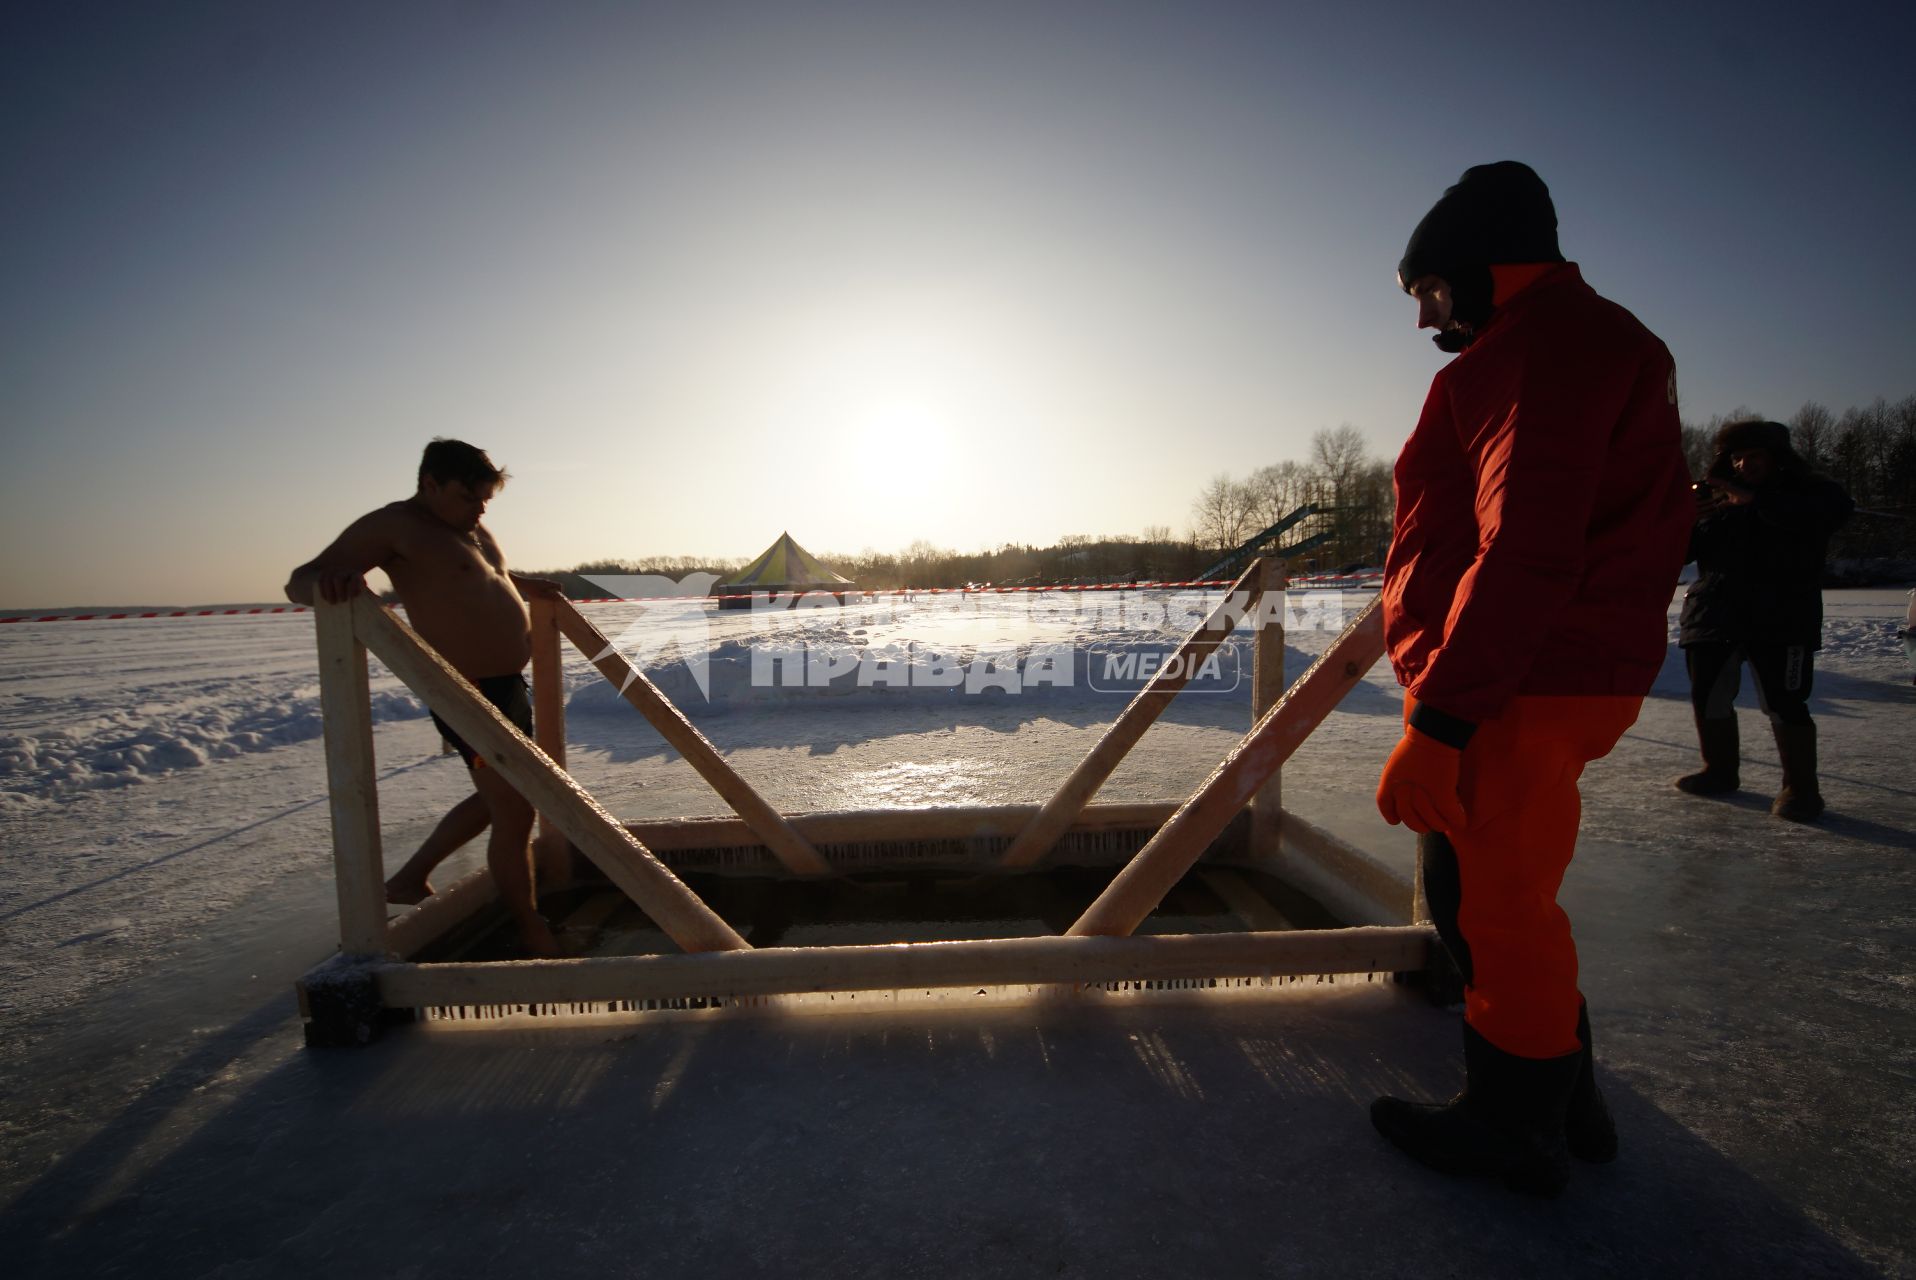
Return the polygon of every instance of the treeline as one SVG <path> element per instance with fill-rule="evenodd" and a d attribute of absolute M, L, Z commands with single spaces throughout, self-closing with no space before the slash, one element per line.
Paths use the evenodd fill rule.
<path fill-rule="evenodd" d="M 1067 535 L 1049 547 L 1006 543 L 997 548 L 967 554 L 920 540 L 898 553 L 868 549 L 856 554 L 819 553 L 825 563 L 864 589 L 951 588 L 970 584 L 1017 585 L 1074 585 L 1148 580 L 1189 581 L 1216 557 L 1173 535 L 1168 527 L 1147 528 L 1142 534 Z M 569 597 L 583 599 L 604 595 L 604 589 L 588 580 L 596 576 L 656 575 L 677 582 L 694 573 L 713 573 L 722 580 L 740 571 L 746 560 L 653 557 L 639 560 L 600 560 L 565 570 L 535 570 L 535 575 L 559 581 Z"/>
<path fill-rule="evenodd" d="M 994 550 L 966 553 L 940 548 L 921 540 L 898 554 L 867 550 L 859 554 L 824 557 L 833 567 L 862 586 L 880 589 L 911 587 L 956 587 L 972 583 L 1002 585 L 1090 584 L 1138 581 L 1189 581 L 1211 561 L 1188 540 L 1178 540 L 1166 526 L 1145 529 L 1142 534 L 1066 535 L 1056 543 L 1045 547 L 1007 543 Z"/>
<path fill-rule="evenodd" d="M 662 556 L 634 560 L 604 559 L 587 562 L 566 570 L 535 570 L 532 575 L 558 581 L 567 597 L 573 599 L 592 599 L 604 596 L 607 589 L 589 580 L 593 577 L 627 577 L 635 575 L 655 575 L 676 583 L 695 573 L 708 572 L 723 578 L 735 573 L 747 563 L 741 560 L 711 559 L 683 556 Z"/>
<path fill-rule="evenodd" d="M 1811 467 L 1834 480 L 1848 492 L 1859 511 L 1832 540 L 1831 555 L 1836 579 L 1858 582 L 1908 578 L 1916 561 L 1916 394 L 1892 403 L 1880 398 L 1868 406 L 1848 408 L 1839 416 L 1820 404 L 1809 401 L 1787 420 L 1741 407 L 1702 424 L 1684 423 L 1684 445 L 1693 476 L 1702 476 L 1710 463 L 1715 432 L 1725 423 L 1754 418 L 1782 421 L 1791 427 L 1791 446 Z"/>

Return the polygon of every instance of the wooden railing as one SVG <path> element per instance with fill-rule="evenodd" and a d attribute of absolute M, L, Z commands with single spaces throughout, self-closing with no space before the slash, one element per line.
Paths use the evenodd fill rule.
<path fill-rule="evenodd" d="M 536 744 L 525 736 L 404 623 L 364 592 L 345 604 L 319 605 L 322 699 L 326 709 L 330 784 L 342 918 L 342 951 L 379 953 L 385 951 L 385 904 L 383 899 L 376 798 L 371 789 L 371 726 L 366 694 L 366 650 L 373 652 L 535 808 L 687 952 L 744 948 L 745 941 L 695 895 Z"/>
<path fill-rule="evenodd" d="M 738 776 L 697 728 L 568 601 L 540 602 L 534 608 L 534 694 L 538 740 L 527 739 L 403 622 L 367 595 L 316 609 L 343 953 L 365 958 L 386 1006 L 465 1005 L 876 989 L 997 982 L 1093 982 L 1132 979 L 1417 969 L 1425 964 L 1432 934 L 1427 925 L 1173 937 L 1127 938 L 1247 803 L 1267 845 L 1264 857 L 1302 856 L 1365 917 L 1403 921 L 1414 914 L 1406 884 L 1374 860 L 1278 809 L 1281 765 L 1383 653 L 1381 614 L 1374 599 L 1282 697 L 1281 568 L 1259 561 L 1181 647 L 1175 672 L 1150 682 L 1047 803 L 1024 819 L 1002 865 L 1029 865 L 1081 820 L 1091 797 L 1203 658 L 1226 638 L 1247 609 L 1258 611 L 1255 725 L 1190 798 L 1184 801 L 1063 936 L 754 951 L 752 947 L 566 772 L 559 635 L 569 638 L 734 809 L 743 828 L 796 877 L 834 873 L 809 839 Z M 367 651 L 377 656 L 533 805 L 553 842 L 562 837 L 593 863 L 689 955 L 446 965 L 397 964 L 386 957 L 402 934 L 410 951 L 425 930 L 414 917 L 451 918 L 452 906 L 431 903 L 387 929 L 367 687 Z M 817 831 L 930 830 L 953 819 L 905 810 L 897 815 L 823 815 L 807 823 Z M 483 872 L 452 889 L 466 904 L 477 900 Z M 1014 810 L 992 821 L 1006 831 Z"/>

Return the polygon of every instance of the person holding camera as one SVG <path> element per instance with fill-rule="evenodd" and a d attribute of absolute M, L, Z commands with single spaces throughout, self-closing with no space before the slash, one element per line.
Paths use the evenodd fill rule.
<path fill-rule="evenodd" d="M 1819 787 L 1817 730 L 1809 710 L 1814 652 L 1821 646 L 1822 612 L 1821 578 L 1830 538 L 1855 508 L 1850 498 L 1834 481 L 1813 472 L 1790 446 L 1788 426 L 1772 421 L 1744 420 L 1723 425 L 1715 437 L 1713 461 L 1697 486 L 1697 515 L 1688 553 L 1699 571 L 1683 602 L 1679 625 L 1704 767 L 1675 780 L 1678 789 L 1701 796 L 1729 794 L 1740 789 L 1740 740 L 1734 707 L 1743 663 L 1750 664 L 1761 707 L 1770 720 L 1782 767 L 1782 781 L 1770 811 L 1777 817 L 1800 822 L 1816 820 L 1826 809 Z"/>

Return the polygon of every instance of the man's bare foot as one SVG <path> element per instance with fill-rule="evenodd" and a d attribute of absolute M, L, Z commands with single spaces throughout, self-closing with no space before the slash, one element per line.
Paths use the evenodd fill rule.
<path fill-rule="evenodd" d="M 564 958 L 564 950 L 544 919 L 536 914 L 529 918 L 517 921 L 522 946 L 527 958 Z"/>
<path fill-rule="evenodd" d="M 389 904 L 400 905 L 414 905 L 433 895 L 434 890 L 426 880 L 409 880 L 396 875 L 385 882 L 385 899 Z"/>

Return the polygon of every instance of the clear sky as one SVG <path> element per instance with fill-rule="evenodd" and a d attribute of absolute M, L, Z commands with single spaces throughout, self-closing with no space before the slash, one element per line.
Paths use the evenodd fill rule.
<path fill-rule="evenodd" d="M 1552 186 L 1566 255 L 1666 340 L 1677 356 L 1686 417 L 1700 420 L 1743 404 L 1782 417 L 1812 398 L 1837 409 L 1916 391 L 1916 312 L 1904 283 L 1916 242 L 1916 6 L 1292 5 L 1245 0 L 818 3 L 86 3 L 16 0 L 0 9 L 0 607 L 264 600 L 353 516 L 409 492 L 419 448 L 442 433 L 486 446 L 515 476 L 487 519 L 519 568 L 658 554 L 752 556 L 785 528 L 816 552 L 898 549 L 919 538 L 961 550 L 1187 524 L 1206 479 L 1304 454 L 1312 431 L 1348 421 L 1393 457 L 1440 362 L 1392 278 L 1409 230 L 1467 165 L 1522 158 Z"/>

